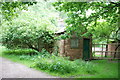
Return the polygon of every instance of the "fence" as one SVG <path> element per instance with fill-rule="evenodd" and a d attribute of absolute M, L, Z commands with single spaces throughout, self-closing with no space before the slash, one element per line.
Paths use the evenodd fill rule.
<path fill-rule="evenodd" d="M 120 59 L 120 43 L 113 43 L 109 44 L 95 44 L 91 45 L 94 47 L 92 47 L 93 59 Z"/>

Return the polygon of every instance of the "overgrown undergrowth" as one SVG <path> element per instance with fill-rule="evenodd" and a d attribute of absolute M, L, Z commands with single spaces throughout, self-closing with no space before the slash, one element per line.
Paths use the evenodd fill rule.
<path fill-rule="evenodd" d="M 62 57 L 49 54 L 48 52 L 44 50 L 36 55 L 37 54 L 29 55 L 25 53 L 28 53 L 29 49 L 25 51 L 26 50 L 23 50 L 23 54 L 19 55 L 17 54 L 19 54 L 19 50 L 20 50 L 20 54 L 21 53 L 21 49 L 20 49 L 16 50 L 17 51 L 13 50 L 7 50 L 6 52 L 5 48 L 3 52 L 1 52 L 3 57 L 5 57 L 11 59 L 12 61 L 19 62 L 28 66 L 36 69 L 39 70 L 43 71 L 56 76 L 65 77 L 82 77 L 84 78 L 89 77 L 93 78 L 100 77 L 105 77 L 109 78 L 110 77 L 115 78 L 113 77 L 118 77 L 117 69 L 113 69 L 116 67 L 117 68 L 118 63 L 113 63 L 110 65 L 107 61 L 103 61 L 103 64 L 102 61 L 98 61 L 98 64 L 97 61 L 84 61 L 79 59 L 77 60 L 71 61 L 67 58 L 64 58 Z M 104 73 L 101 72 L 108 72 L 108 75 Z M 11 53 L 12 51 L 14 52 L 12 53 Z M 107 69 L 107 70 L 104 69 L 108 68 Z M 111 74 L 109 72 L 110 70 Z M 30 51 L 31 53 L 31 50 Z M 10 51 L 10 54 L 9 53 Z"/>

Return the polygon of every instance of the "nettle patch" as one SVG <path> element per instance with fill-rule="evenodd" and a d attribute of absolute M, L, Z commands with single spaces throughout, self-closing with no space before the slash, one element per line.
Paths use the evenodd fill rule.
<path fill-rule="evenodd" d="M 81 60 L 78 60 L 70 61 L 68 57 L 67 58 L 58 56 L 56 56 L 53 54 L 46 54 L 44 55 L 38 55 L 34 60 L 34 65 L 33 63 L 32 67 L 41 69 L 42 70 L 48 70 L 50 72 L 55 72 L 61 74 L 69 74 L 76 73 L 80 73 L 84 72 L 88 74 L 95 74 L 97 72 L 95 68 L 95 65 L 90 62 L 86 62 Z"/>
<path fill-rule="evenodd" d="M 96 70 L 95 64 L 94 64 L 91 62 L 86 62 L 82 60 L 79 59 L 72 61 L 69 60 L 69 57 L 62 57 L 53 53 L 51 54 L 47 51 L 44 49 L 40 52 L 37 51 L 32 49 L 21 49 L 11 50 L 6 49 L 3 53 L 3 55 L 15 56 L 18 57 L 19 60 L 24 62 L 25 61 L 31 61 L 31 66 L 29 67 L 36 68 L 37 68 L 41 70 L 45 70 L 51 73 L 54 73 L 62 75 L 65 74 L 63 75 L 68 75 L 75 74 L 73 75 L 88 74 L 93 74 L 97 73 L 97 68 Z"/>

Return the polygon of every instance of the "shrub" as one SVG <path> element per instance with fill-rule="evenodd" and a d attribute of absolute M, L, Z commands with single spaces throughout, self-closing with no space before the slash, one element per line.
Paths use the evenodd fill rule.
<path fill-rule="evenodd" d="M 49 59 L 44 57 L 40 57 L 39 55 L 39 60 L 38 58 L 35 62 L 35 65 L 34 66 L 39 68 L 43 70 L 49 70 L 51 72 L 57 72 L 63 74 L 67 73 L 71 73 L 77 71 L 77 66 L 72 63 L 72 62 L 67 60 L 63 61 L 65 59 L 58 57 L 57 57 L 53 55 L 51 55 L 53 56 L 49 58 Z"/>
<path fill-rule="evenodd" d="M 56 72 L 62 74 L 76 73 L 77 72 L 84 71 L 88 73 L 89 74 L 90 72 L 90 74 L 95 72 L 95 68 L 93 64 L 89 62 L 87 62 L 80 60 L 71 61 L 66 58 L 53 55 L 49 55 L 49 57 L 47 56 L 38 56 L 35 61 L 33 66 L 39 68 L 43 70 L 47 70 L 51 72 Z"/>
<path fill-rule="evenodd" d="M 33 56 L 27 55 L 20 55 L 19 58 L 21 60 L 33 60 L 34 59 Z"/>
<path fill-rule="evenodd" d="M 40 68 L 42 70 L 46 70 L 50 72 L 53 72 L 63 74 L 79 73 L 85 72 L 89 74 L 97 73 L 96 72 L 96 70 L 94 66 L 91 62 L 86 62 L 82 60 L 78 59 L 73 61 L 70 61 L 69 58 L 65 57 L 56 56 L 55 54 L 51 54 L 44 49 L 40 52 L 34 51 L 36 50 L 28 49 L 17 49 L 15 50 L 8 50 L 4 51 L 4 54 L 9 54 L 18 55 L 20 60 L 30 60 L 34 62 L 35 63 L 30 66 L 31 67 Z M 32 54 L 38 54 L 36 55 L 30 55 Z"/>
<path fill-rule="evenodd" d="M 49 55 L 50 54 L 47 50 L 43 48 L 40 53 L 42 55 Z"/>
<path fill-rule="evenodd" d="M 22 55 L 18 58 L 21 60 L 29 60 L 31 56 L 29 55 Z"/>
<path fill-rule="evenodd" d="M 44 47 L 45 47 L 44 45 L 46 45 L 51 48 L 52 48 L 52 47 L 54 40 L 54 32 L 56 31 L 57 27 L 56 28 L 57 24 L 57 15 L 60 14 L 55 11 L 54 10 L 53 6 L 49 6 L 49 9 L 47 6 L 51 4 L 43 0 L 41 0 L 41 2 L 34 5 L 30 7 L 29 8 L 27 14 L 26 12 L 22 12 L 22 14 L 13 19 L 9 22 L 10 21 L 6 21 L 3 23 L 1 23 L 1 25 L 0 29 L 2 29 L 2 32 L 0 34 L 0 39 L 4 45 L 8 48 L 17 48 L 15 47 L 22 48 L 30 48 L 38 50 L 39 42 L 43 44 L 43 48 Z M 39 14 L 39 13 L 43 13 L 44 14 Z M 42 5 L 41 6 L 41 7 L 38 6 Z M 47 3 L 48 5 L 46 6 Z M 50 8 L 51 7 L 53 8 Z M 53 14 L 55 15 L 52 15 Z"/>
<path fill-rule="evenodd" d="M 38 51 L 31 49 L 9 49 L 7 50 L 2 53 L 7 54 L 22 55 L 34 55 L 40 53 Z"/>
<path fill-rule="evenodd" d="M 64 59 L 63 57 L 59 57 L 54 55 L 50 55 L 50 57 L 49 58 L 45 56 L 44 57 L 42 56 L 38 56 L 38 58 L 36 58 L 34 65 L 34 67 L 41 68 L 39 69 L 45 70 L 49 70 L 51 72 L 56 72 L 62 74 L 74 73 L 75 72 L 79 70 L 80 69 L 81 69 L 80 65 L 76 64 L 75 61 L 70 61 L 66 58 Z"/>

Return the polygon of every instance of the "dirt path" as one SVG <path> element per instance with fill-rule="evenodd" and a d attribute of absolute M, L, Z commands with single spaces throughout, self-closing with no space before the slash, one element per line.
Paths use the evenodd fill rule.
<path fill-rule="evenodd" d="M 20 64 L 13 62 L 10 61 L 4 58 L 0 57 L 0 78 L 57 78 L 52 76 L 51 76 L 39 71 L 29 68 L 21 64 Z"/>

